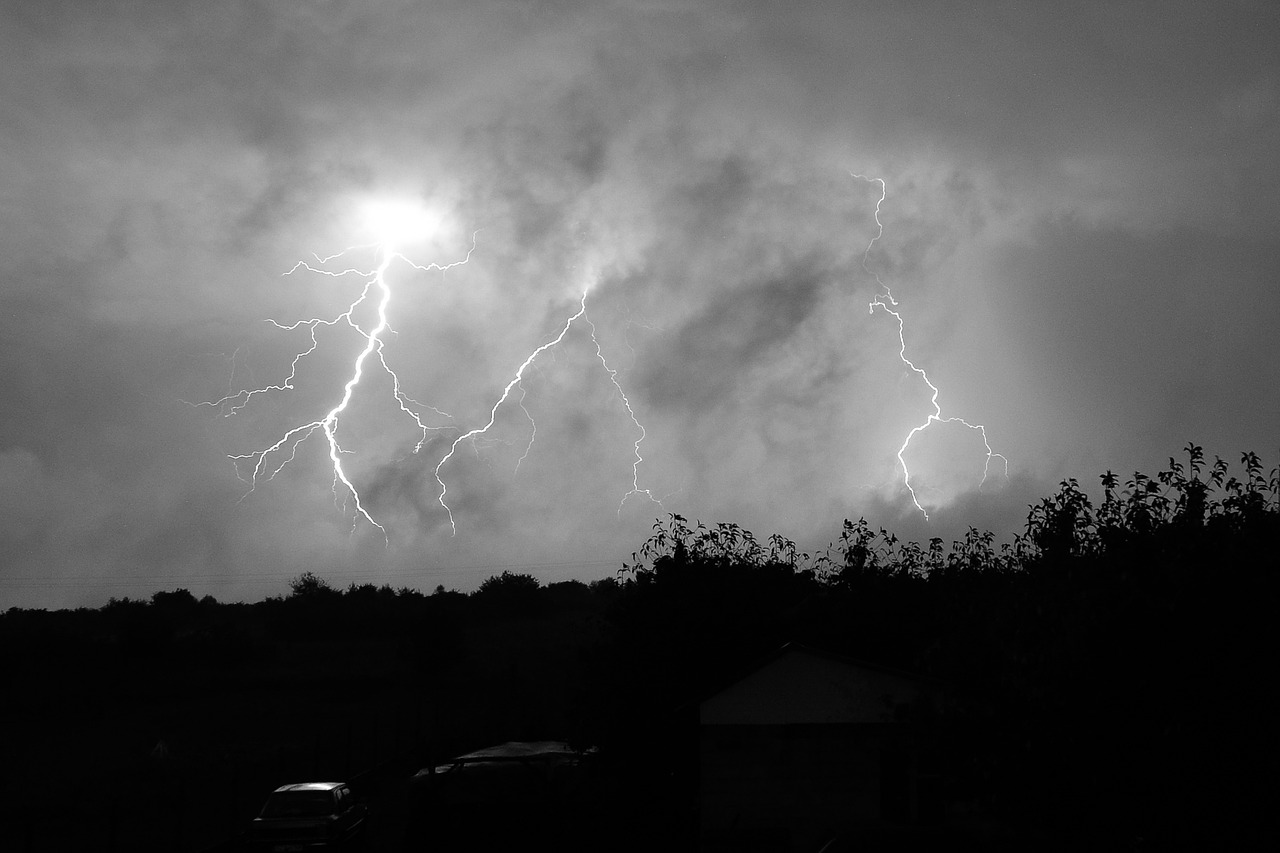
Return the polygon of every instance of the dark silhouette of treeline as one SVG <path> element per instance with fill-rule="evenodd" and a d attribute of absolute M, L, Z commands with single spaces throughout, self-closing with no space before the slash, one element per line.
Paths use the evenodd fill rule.
<path fill-rule="evenodd" d="M 598 748 L 604 796 L 616 806 L 616 821 L 687 839 L 696 818 L 697 702 L 755 661 L 789 641 L 928 676 L 950 687 L 945 705 L 920 710 L 939 747 L 948 820 L 992 846 L 1121 849 L 1216 848 L 1228 840 L 1277 834 L 1270 817 L 1278 752 L 1273 679 L 1280 535 L 1280 473 L 1244 453 L 1239 474 L 1192 444 L 1157 477 L 1101 475 L 1102 501 L 1095 504 L 1073 478 L 1030 509 L 1024 534 L 997 547 L 992 534 L 971 529 L 961 541 L 906 542 L 859 519 L 822 554 L 806 555 L 779 535 L 762 541 L 732 523 L 707 526 L 670 514 L 615 578 L 542 584 L 528 573 L 502 572 L 469 594 L 364 584 L 338 589 L 311 572 L 293 579 L 288 593 L 252 604 L 225 604 L 181 590 L 74 611 L 10 610 L 0 617 L 6 697 L 0 723 L 32 734 L 5 759 L 16 768 L 4 800 L 40 811 L 23 778 L 70 797 L 66 774 L 119 780 L 120 791 L 151 791 L 132 816 L 215 809 L 198 830 L 158 829 L 119 849 L 173 848 L 172 835 L 217 834 L 249 818 L 270 785 L 395 759 L 410 767 L 504 740 L 558 739 Z M 94 813 L 84 820 L 119 835 L 130 818 Z M 58 734 L 87 728 L 91 735 L 59 748 Z"/>

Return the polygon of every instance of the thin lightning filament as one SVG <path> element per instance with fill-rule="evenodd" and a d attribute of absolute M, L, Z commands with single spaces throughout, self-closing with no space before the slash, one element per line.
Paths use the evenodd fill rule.
<path fill-rule="evenodd" d="M 905 455 L 913 439 L 920 433 L 935 423 L 956 423 L 978 433 L 981 437 L 986 453 L 983 475 L 979 488 L 986 483 L 993 458 L 1001 459 L 1004 467 L 1004 475 L 1008 477 L 1008 459 L 992 450 L 984 425 L 971 423 L 959 417 L 944 417 L 938 400 L 939 392 L 924 370 L 911 361 L 906 354 L 905 323 L 893 296 L 878 274 L 868 267 L 869 256 L 876 243 L 883 235 L 883 225 L 880 220 L 881 207 L 887 196 L 887 187 L 883 178 L 874 178 L 859 174 L 851 174 L 854 178 L 881 185 L 881 194 L 876 203 L 874 214 L 877 232 L 868 243 L 862 258 L 863 271 L 875 279 L 878 289 L 869 305 L 869 313 L 874 314 L 877 308 L 894 318 L 897 323 L 899 343 L 898 357 L 908 368 L 922 379 L 930 391 L 930 406 L 932 410 L 923 422 L 909 431 L 896 454 L 903 473 L 903 482 L 915 507 L 929 520 L 929 515 L 921 503 L 911 481 L 911 475 Z"/>

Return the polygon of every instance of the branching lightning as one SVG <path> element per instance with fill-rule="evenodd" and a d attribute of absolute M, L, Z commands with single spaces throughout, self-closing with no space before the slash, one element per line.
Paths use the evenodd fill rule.
<path fill-rule="evenodd" d="M 452 422 L 453 417 L 437 408 L 412 399 L 402 390 L 400 377 L 388 364 L 385 353 L 386 333 L 392 330 L 388 315 L 393 293 L 386 274 L 393 261 L 401 261 L 419 272 L 444 272 L 467 263 L 477 247 L 475 234 L 465 257 L 450 264 L 419 264 L 392 248 L 390 239 L 351 247 L 327 257 L 316 256 L 315 263 L 300 261 L 284 275 L 303 271 L 334 278 L 357 276 L 364 280 L 358 296 L 340 313 L 332 318 L 315 317 L 286 324 L 271 319 L 267 322 L 284 331 L 306 330 L 306 345 L 292 357 L 288 375 L 278 383 L 228 393 L 220 399 L 188 405 L 217 408 L 227 417 L 237 414 L 259 396 L 295 390 L 300 364 L 320 347 L 316 332 L 321 326 L 334 327 L 344 323 L 364 337 L 365 345 L 355 357 L 338 402 L 318 419 L 289 429 L 270 445 L 245 453 L 229 455 L 241 480 L 247 485 L 246 498 L 262 481 L 270 481 L 296 458 L 300 444 L 318 432 L 326 439 L 333 477 L 331 489 L 336 501 L 350 499 L 354 506 L 353 531 L 361 518 L 380 531 L 389 545 L 388 529 L 373 517 L 360 492 L 343 466 L 343 456 L 349 453 L 339 441 L 338 429 L 372 356 L 392 381 L 392 396 L 400 411 L 414 423 L 420 434 L 412 452 L 420 453 L 430 433 L 452 427 L 427 423 L 422 414 L 426 409 Z M 524 376 L 540 355 L 560 344 L 578 320 L 587 325 L 595 352 L 639 435 L 634 441 L 631 486 L 619 502 L 619 515 L 629 497 L 640 495 L 661 506 L 661 501 L 639 485 L 639 467 L 644 461 L 640 448 L 646 433 L 618 379 L 618 371 L 609 365 L 587 311 L 588 290 L 583 291 L 577 310 L 566 319 L 557 336 L 535 348 L 519 366 L 495 402 L 484 425 L 460 433 L 434 467 L 434 477 L 439 488 L 438 502 L 448 516 L 451 532 L 457 531 L 454 513 L 446 498 L 449 490 L 442 473 L 464 441 L 475 448 L 496 424 L 499 409 L 512 397 L 530 423 L 529 440 L 515 466 L 516 473 L 531 451 L 537 436 L 537 424 L 525 404 Z M 378 262 L 373 271 L 355 268 L 331 269 L 330 264 L 360 249 L 373 249 Z M 366 329 L 354 318 L 358 308 L 376 299 L 376 321 Z"/>
<path fill-rule="evenodd" d="M 247 494 L 255 489 L 260 479 L 270 480 L 295 459 L 299 445 L 319 430 L 326 438 L 333 474 L 332 489 L 336 500 L 339 496 L 339 483 L 354 505 L 356 522 L 361 517 L 380 530 L 387 542 L 387 530 L 370 513 L 342 464 L 343 449 L 337 435 L 340 417 L 347 409 L 355 389 L 363 377 L 367 360 L 372 354 L 392 380 L 392 393 L 397 405 L 417 426 L 421 433 L 414 452 L 421 448 L 430 430 L 439 428 L 427 425 L 411 406 L 422 406 L 402 392 L 399 377 L 386 361 L 383 336 L 390 328 L 387 312 L 392 296 L 386 273 L 392 262 L 398 259 L 423 272 L 435 270 L 442 272 L 468 262 L 475 247 L 475 235 L 464 259 L 446 265 L 432 264 L 424 266 L 409 260 L 385 243 L 374 245 L 380 259 L 374 271 L 349 268 L 336 271 L 324 268 L 326 264 L 364 246 L 354 246 L 325 258 L 316 257 L 317 266 L 301 260 L 284 275 L 291 275 L 301 269 L 329 277 L 360 276 L 366 280 L 358 296 L 343 312 L 331 319 L 315 318 L 284 324 L 274 320 L 267 321 L 285 331 L 307 328 L 309 345 L 293 357 L 289 374 L 282 383 L 234 393 L 217 400 L 192 405 L 221 408 L 227 417 L 239 412 L 258 395 L 294 390 L 299 363 L 319 347 L 316 335 L 318 327 L 345 323 L 365 338 L 365 345 L 356 356 L 339 401 L 323 417 L 288 430 L 275 442 L 261 449 L 228 456 L 236 466 L 237 476 L 249 486 Z M 355 319 L 353 313 L 377 293 L 377 322 L 367 331 Z M 244 462 L 251 463 L 248 477 L 242 474 Z"/>
<path fill-rule="evenodd" d="M 869 242 L 863 254 L 862 265 L 864 271 L 875 279 L 878 289 L 869 305 L 869 313 L 874 314 L 878 307 L 897 321 L 900 347 L 899 356 L 902 362 L 925 382 L 931 393 L 930 403 L 932 410 L 924 422 L 910 430 L 896 453 L 903 472 L 903 482 L 908 491 L 915 506 L 928 521 L 928 513 L 921 504 L 911 482 L 911 475 L 904 455 L 915 437 L 934 423 L 956 423 L 976 432 L 981 436 L 986 452 L 983 475 L 979 488 L 985 483 L 990 473 L 990 466 L 994 458 L 1000 459 L 1004 467 L 1004 475 L 1008 477 L 1008 461 L 1006 457 L 992 450 L 984 425 L 971 423 L 959 417 L 943 417 L 941 408 L 938 402 L 939 390 L 932 382 L 925 371 L 910 360 L 906 354 L 905 325 L 896 301 L 878 274 L 868 267 L 868 258 L 875 244 L 883 235 L 883 225 L 879 218 L 881 206 L 887 197 L 887 187 L 884 179 L 851 173 L 852 177 L 872 183 L 880 183 L 881 195 L 877 201 L 874 213 L 874 220 L 877 226 L 877 233 Z"/>
<path fill-rule="evenodd" d="M 662 502 L 649 491 L 639 486 L 639 466 L 644 462 L 640 448 L 646 434 L 617 378 L 617 370 L 611 368 L 604 356 L 594 325 L 587 315 L 587 299 L 589 290 L 583 290 L 577 311 L 567 318 L 561 330 L 555 337 L 533 350 L 517 369 L 493 406 L 487 424 L 461 434 L 455 438 L 448 451 L 439 461 L 435 469 L 435 476 L 439 489 L 438 501 L 448 516 L 452 530 L 456 533 L 456 525 L 452 510 L 446 499 L 448 489 L 441 472 L 463 442 L 472 442 L 484 435 L 494 426 L 499 408 L 511 397 L 513 391 L 519 387 L 521 394 L 517 401 L 532 425 L 529 442 L 516 467 L 526 458 L 536 438 L 536 424 L 523 403 L 524 396 L 523 381 L 525 373 L 540 355 L 560 344 L 575 323 L 580 320 L 587 325 L 598 358 L 611 381 L 639 434 L 633 445 L 632 488 L 620 500 L 618 513 L 632 495 L 642 495 L 660 506 Z"/>
<path fill-rule="evenodd" d="M 419 432 L 412 452 L 420 453 L 431 433 L 455 427 L 429 423 L 423 412 L 429 411 L 450 422 L 453 417 L 437 408 L 414 400 L 403 391 L 399 374 L 388 364 L 385 351 L 387 333 L 392 330 L 388 310 L 394 296 L 386 272 L 397 260 L 420 272 L 444 272 L 467 263 L 476 249 L 476 235 L 464 258 L 448 264 L 419 264 L 393 248 L 391 238 L 350 247 L 330 256 L 296 263 L 285 275 L 304 271 L 333 278 L 355 276 L 364 279 L 358 296 L 334 317 L 314 317 L 289 323 L 267 320 L 281 331 L 306 330 L 306 345 L 293 355 L 287 377 L 278 382 L 228 393 L 219 399 L 190 405 L 216 408 L 228 417 L 241 411 L 259 396 L 294 391 L 301 363 L 320 348 L 319 329 L 345 324 L 364 338 L 364 345 L 355 356 L 337 402 L 321 417 L 287 430 L 271 444 L 249 452 L 229 455 L 241 480 L 247 484 L 246 497 L 262 482 L 271 480 L 296 458 L 299 446 L 318 432 L 325 436 L 332 473 L 331 490 L 336 500 L 350 500 L 354 506 L 353 527 L 362 519 L 378 529 L 389 543 L 388 530 L 373 516 L 342 462 L 346 451 L 339 440 L 339 424 L 370 365 L 370 357 L 391 380 L 393 401 Z M 482 440 L 490 440 L 501 407 L 513 398 L 530 424 L 529 440 L 515 465 L 516 474 L 531 452 L 537 437 L 537 425 L 525 402 L 527 392 L 523 383 L 527 372 L 542 354 L 560 345 L 576 324 L 585 325 L 599 361 L 638 434 L 632 445 L 632 483 L 617 505 L 619 515 L 630 498 L 640 495 L 661 508 L 662 500 L 640 485 L 640 466 L 645 462 L 641 448 L 647 434 L 618 378 L 618 371 L 609 364 L 587 310 L 588 287 L 555 336 L 534 348 L 519 365 L 495 401 L 484 425 L 460 432 L 432 469 L 438 489 L 437 499 L 454 533 L 458 530 L 443 471 L 465 442 L 477 451 Z M 899 359 L 930 388 L 930 413 L 907 433 L 896 454 L 903 473 L 903 482 L 916 508 L 928 519 L 928 514 L 917 495 L 905 456 L 916 436 L 934 424 L 956 423 L 981 435 L 986 454 L 981 488 L 989 476 L 993 459 L 1000 459 L 1008 476 L 1008 458 L 992 450 L 985 427 L 954 416 L 943 416 L 938 389 L 926 372 L 907 356 L 905 322 L 890 289 L 869 265 L 870 254 L 885 231 L 879 215 L 888 192 L 885 179 L 851 173 L 853 178 L 881 185 L 874 213 L 877 232 L 868 242 L 861 261 L 864 272 L 875 280 L 878 288 L 868 307 L 872 315 L 878 307 L 898 323 Z M 377 264 L 372 270 L 353 267 L 331 268 L 332 263 L 362 249 L 374 249 Z M 368 303 L 376 306 L 376 321 L 367 329 L 356 317 L 356 312 Z"/>

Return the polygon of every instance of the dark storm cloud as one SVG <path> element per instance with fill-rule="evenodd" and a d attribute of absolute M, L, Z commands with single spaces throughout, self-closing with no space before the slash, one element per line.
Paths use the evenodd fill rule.
<path fill-rule="evenodd" d="M 1040 428 L 1052 428 L 1053 419 L 1076 419 L 1079 411 L 1093 412 L 1091 422 L 1079 423 L 1073 431 L 1082 445 L 1102 449 L 1108 465 L 1152 465 L 1199 435 L 1216 434 L 1224 457 L 1248 446 L 1268 446 L 1267 410 L 1274 411 L 1275 400 L 1247 377 L 1273 375 L 1280 367 L 1280 353 L 1274 345 L 1274 318 L 1280 315 L 1280 295 L 1267 283 L 1280 265 L 1280 245 L 1249 239 L 1224 240 L 1208 231 L 1181 228 L 1154 235 L 1060 223 L 1047 223 L 1029 242 L 1009 246 L 994 255 L 1006 288 L 1000 302 L 1021 325 L 1001 324 L 1028 360 L 1026 367 L 1042 378 L 1035 407 Z M 1043 285 L 1033 289 L 1016 285 L 1032 277 Z"/>
<path fill-rule="evenodd" d="M 1010 531 L 1059 478 L 1155 464 L 1190 439 L 1226 456 L 1275 444 L 1275 343 L 1280 75 L 1270 34 L 1280 27 L 1272 4 L 760 3 L 56 3 L 5 3 L 0 65 L 0 244 L 6 260 L 1 284 L 0 467 L 6 482 L 3 578 L 49 576 L 48 587 L 5 581 L 5 600 L 91 600 L 120 578 L 140 577 L 135 594 L 169 581 L 250 596 L 274 592 L 302 568 L 458 583 L 464 567 L 544 563 L 546 576 L 637 547 L 658 507 L 628 492 L 636 431 L 583 325 L 530 371 L 525 402 L 538 421 L 537 445 L 515 472 L 529 428 L 518 405 L 501 410 L 494 443 L 465 453 L 447 469 L 461 527 L 449 538 L 432 471 L 448 440 L 436 437 L 414 457 L 412 432 L 393 412 L 347 419 L 353 461 L 395 543 L 351 525 L 318 446 L 248 497 L 228 460 L 330 406 L 336 349 L 312 363 L 297 391 L 227 419 L 183 404 L 282 376 L 298 341 L 261 321 L 335 314 L 352 298 L 350 282 L 280 274 L 300 258 L 352 244 L 352 198 L 385 191 L 427 197 L 448 214 L 428 261 L 461 258 L 479 228 L 471 262 L 440 277 L 397 272 L 396 335 L 385 351 L 414 396 L 454 415 L 453 430 L 479 425 L 521 359 L 556 333 L 585 290 L 600 346 L 646 429 L 640 478 L 678 512 L 821 542 L 858 514 L 920 539 L 970 523 Z M 928 390 L 899 360 L 893 318 L 866 310 L 876 282 L 862 267 L 880 187 L 849 172 L 885 178 L 884 234 L 866 261 L 899 299 L 910 357 L 930 372 L 944 413 L 982 422 L 1013 468 L 976 489 L 974 434 L 931 429 L 907 453 L 935 510 L 928 524 L 906 499 L 895 450 L 928 412 Z"/>
<path fill-rule="evenodd" d="M 814 309 L 829 278 L 801 266 L 722 295 L 687 319 L 664 353 L 645 367 L 645 375 L 638 378 L 642 384 L 653 389 L 648 398 L 656 406 L 696 411 L 715 406 L 723 395 L 735 393 L 735 377 L 750 371 L 755 364 L 770 358 L 772 345 L 788 340 Z"/>

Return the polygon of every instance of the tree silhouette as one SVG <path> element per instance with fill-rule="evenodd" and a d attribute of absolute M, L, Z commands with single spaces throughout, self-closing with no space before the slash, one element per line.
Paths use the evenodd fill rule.
<path fill-rule="evenodd" d="M 290 598 L 313 599 L 336 594 L 337 593 L 326 580 L 318 576 L 313 572 L 308 570 L 290 580 L 289 585 L 291 591 Z"/>
<path fill-rule="evenodd" d="M 243 708 L 315 709 L 341 684 L 370 731 L 389 732 L 402 714 L 425 722 L 438 757 L 505 740 L 548 736 L 598 746 L 618 827 L 683 813 L 694 803 L 696 702 L 789 640 L 932 676 L 952 688 L 935 720 L 949 796 L 983 821 L 1007 827 L 1019 849 L 1041 849 L 1054 840 L 1071 849 L 1235 847 L 1271 808 L 1265 774 L 1277 758 L 1268 679 L 1280 580 L 1272 565 L 1280 532 L 1280 471 L 1248 452 L 1234 466 L 1190 443 L 1157 475 L 1102 473 L 1095 496 L 1072 477 L 1028 509 L 1026 527 L 1008 544 L 972 527 L 957 541 L 907 542 L 862 518 L 846 522 L 825 551 L 809 556 L 781 535 L 761 539 L 735 524 L 705 524 L 672 514 L 654 522 L 651 535 L 613 578 L 543 585 L 531 574 L 505 570 L 470 593 L 353 584 L 340 591 L 311 571 L 289 580 L 287 595 L 251 604 L 221 604 L 180 589 L 76 611 L 10 610 L 0 615 L 0 645 L 22 652 L 0 658 L 9 718 L 31 743 L 56 742 L 81 707 L 101 707 L 137 729 L 131 736 L 150 749 L 159 730 L 187 750 L 214 737 L 253 768 L 263 725 Z M 62 763 L 41 757 L 49 779 L 84 777 L 96 784 L 141 784 L 131 768 L 77 754 Z M 314 754 L 319 732 L 274 732 L 299 754 Z M 1262 775 L 1238 773 L 1242 756 Z M 138 746 L 123 740 L 112 748 L 121 755 Z M 181 700 L 181 714 L 161 711 Z"/>

